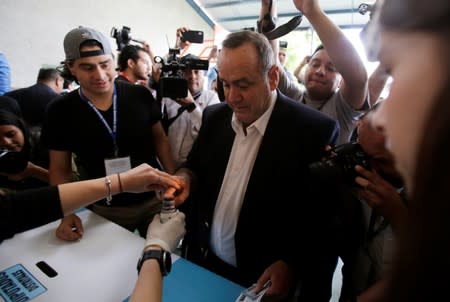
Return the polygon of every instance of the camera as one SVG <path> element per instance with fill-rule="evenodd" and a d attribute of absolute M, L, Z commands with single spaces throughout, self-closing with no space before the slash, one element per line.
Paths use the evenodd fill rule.
<path fill-rule="evenodd" d="M 195 56 L 187 55 L 181 58 L 179 57 L 180 49 L 176 48 L 169 49 L 169 54 L 166 63 L 163 58 L 158 56 L 155 57 L 155 63 L 161 64 L 160 93 L 162 97 L 168 97 L 173 99 L 180 98 L 184 98 L 187 96 L 188 86 L 187 80 L 184 79 L 183 71 L 187 69 L 204 70 L 208 70 L 210 61 L 198 59 Z"/>
<path fill-rule="evenodd" d="M 358 7 L 358 11 L 361 15 L 365 15 L 368 12 L 370 16 L 374 11 L 375 9 L 375 5 L 373 4 L 365 3 L 361 3 Z"/>
<path fill-rule="evenodd" d="M 111 35 L 111 37 L 115 39 L 117 44 L 118 49 L 116 50 L 120 51 L 127 45 L 132 41 L 137 42 L 144 45 L 144 41 L 132 38 L 131 35 L 130 31 L 131 31 L 130 27 L 124 26 L 122 26 L 122 30 L 120 30 L 114 27 L 112 27 L 110 35 Z"/>
<path fill-rule="evenodd" d="M 328 160 L 316 162 L 309 165 L 309 168 L 312 178 L 318 181 L 331 183 L 344 182 L 351 185 L 356 185 L 355 179 L 358 174 L 354 169 L 356 165 L 359 165 L 370 171 L 370 162 L 369 157 L 363 150 L 359 144 L 352 142 L 335 146 L 330 152 L 335 155 Z"/>
<path fill-rule="evenodd" d="M 21 151 L 20 152 L 16 151 L 12 151 L 4 149 L 0 149 L 0 173 L 11 174 L 16 174 L 21 172 L 25 170 L 28 164 L 28 157 L 26 153 Z"/>

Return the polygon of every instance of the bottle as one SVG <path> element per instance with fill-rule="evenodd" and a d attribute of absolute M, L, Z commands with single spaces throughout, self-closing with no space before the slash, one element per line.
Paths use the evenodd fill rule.
<path fill-rule="evenodd" d="M 173 200 L 163 200 L 162 202 L 162 206 L 160 216 L 161 223 L 163 223 L 167 221 L 177 214 L 178 210 L 176 209 L 175 204 Z"/>

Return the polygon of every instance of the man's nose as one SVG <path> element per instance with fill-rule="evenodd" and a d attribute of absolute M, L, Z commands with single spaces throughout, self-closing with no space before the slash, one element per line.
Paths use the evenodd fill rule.
<path fill-rule="evenodd" d="M 105 73 L 105 72 L 100 66 L 96 66 L 93 72 L 94 76 L 97 78 L 103 78 L 103 77 Z"/>
<path fill-rule="evenodd" d="M 323 75 L 326 73 L 326 70 L 324 65 L 320 65 L 316 70 L 316 73 Z"/>
<path fill-rule="evenodd" d="M 227 101 L 232 102 L 236 102 L 241 100 L 242 98 L 242 96 L 240 92 L 240 89 L 236 87 L 232 87 L 232 85 L 228 90 L 228 92 L 225 96 Z"/>
<path fill-rule="evenodd" d="M 368 117 L 367 117 L 370 122 L 371 126 L 379 133 L 382 135 L 385 135 L 385 117 L 384 108 L 383 104 L 380 104 L 377 109 L 369 113 L 368 112 Z"/>

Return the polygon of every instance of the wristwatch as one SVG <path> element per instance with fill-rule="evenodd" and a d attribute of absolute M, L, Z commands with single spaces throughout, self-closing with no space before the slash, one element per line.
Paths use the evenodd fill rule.
<path fill-rule="evenodd" d="M 160 269 L 162 276 L 166 276 L 170 273 L 172 264 L 170 252 L 163 250 L 149 250 L 144 252 L 142 256 L 139 260 L 137 265 L 138 275 L 144 262 L 145 261 L 149 259 L 155 259 L 159 262 Z"/>

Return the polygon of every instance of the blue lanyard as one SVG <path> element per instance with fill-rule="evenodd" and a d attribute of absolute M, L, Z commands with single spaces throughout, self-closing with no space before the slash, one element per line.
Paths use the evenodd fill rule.
<path fill-rule="evenodd" d="M 79 92 L 79 94 L 82 99 L 91 107 L 100 119 L 108 131 L 113 141 L 114 147 L 114 156 L 118 158 L 118 148 L 116 139 L 117 129 L 117 96 L 116 87 L 114 84 L 113 101 L 113 129 L 112 129 L 104 118 L 103 116 L 88 98 L 82 93 L 82 89 L 80 87 Z"/>

